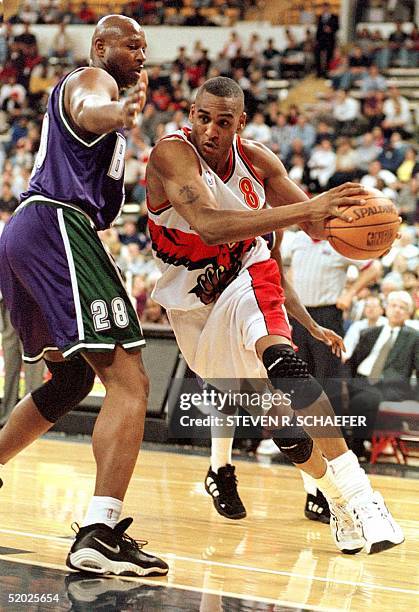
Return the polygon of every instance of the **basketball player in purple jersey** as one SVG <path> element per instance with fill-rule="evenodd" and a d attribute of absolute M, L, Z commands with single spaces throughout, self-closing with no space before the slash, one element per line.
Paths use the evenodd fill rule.
<path fill-rule="evenodd" d="M 99 21 L 92 38 L 90 66 L 73 71 L 56 86 L 51 95 L 43 124 L 40 147 L 28 190 L 21 198 L 21 203 L 2 235 L 0 246 L 0 276 L 1 290 L 15 326 L 23 341 L 25 361 L 32 362 L 44 358 L 52 376 L 48 382 L 18 403 L 0 435 L 0 464 L 4 464 L 51 427 L 56 420 L 77 405 L 91 391 L 95 372 L 106 387 L 106 396 L 94 429 L 92 441 L 97 467 L 95 490 L 82 526 L 79 530 L 67 558 L 67 565 L 73 569 L 99 573 L 146 575 L 167 573 L 168 567 L 164 561 L 143 552 L 141 545 L 125 533 L 133 519 L 119 521 L 123 501 L 137 458 L 143 434 L 148 388 L 148 382 L 139 352 L 144 343 L 141 327 L 116 268 L 97 235 L 97 231 L 109 227 L 119 212 L 124 200 L 123 180 L 125 145 L 124 129 L 132 128 L 145 103 L 147 76 L 142 70 L 147 46 L 144 31 L 133 19 L 112 15 Z M 131 87 L 135 88 L 129 96 L 120 98 L 120 92 Z"/>

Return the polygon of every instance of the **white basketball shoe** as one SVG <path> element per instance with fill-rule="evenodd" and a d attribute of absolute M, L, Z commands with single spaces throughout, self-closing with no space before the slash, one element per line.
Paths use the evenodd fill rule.
<path fill-rule="evenodd" d="M 364 547 L 366 542 L 362 534 L 358 528 L 353 516 L 346 506 L 329 501 L 330 515 L 330 526 L 333 539 L 337 547 L 342 553 L 349 554 L 355 554 L 361 551 Z"/>
<path fill-rule="evenodd" d="M 377 553 L 388 549 L 400 544 L 404 541 L 404 536 L 400 526 L 396 523 L 388 509 L 380 493 L 375 491 L 371 499 L 365 501 L 365 497 L 356 496 L 348 502 L 347 508 L 351 514 L 357 529 L 365 540 L 365 545 L 364 550 L 369 554 Z"/>

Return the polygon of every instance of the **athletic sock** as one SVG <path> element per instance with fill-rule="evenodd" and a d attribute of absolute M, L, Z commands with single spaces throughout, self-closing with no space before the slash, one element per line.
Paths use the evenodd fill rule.
<path fill-rule="evenodd" d="M 122 501 L 115 498 L 102 496 L 93 496 L 91 500 L 83 522 L 83 526 L 99 523 L 103 523 L 114 529 L 120 517 L 122 509 Z"/>
<path fill-rule="evenodd" d="M 333 474 L 333 478 L 336 485 L 345 500 L 348 501 L 355 496 L 365 497 L 365 499 L 371 499 L 373 492 L 369 479 L 364 470 L 359 464 L 358 458 L 350 449 L 338 457 L 328 462 Z"/>
<path fill-rule="evenodd" d="M 306 493 L 315 496 L 317 492 L 317 488 L 316 479 L 315 479 L 311 476 L 302 470 L 299 470 L 301 475 Z"/>
<path fill-rule="evenodd" d="M 234 428 L 232 432 L 225 431 L 221 432 L 228 437 L 218 437 L 221 433 L 220 429 L 217 427 L 217 437 L 213 437 L 211 443 L 211 468 L 216 474 L 220 468 L 232 463 L 232 449 L 234 437 Z"/>
<path fill-rule="evenodd" d="M 328 462 L 327 467 L 325 474 L 321 478 L 313 479 L 316 487 L 321 491 L 328 501 L 331 501 L 340 504 L 345 504 L 345 499 L 342 493 L 337 485 L 335 481 L 334 474 L 331 467 Z"/>

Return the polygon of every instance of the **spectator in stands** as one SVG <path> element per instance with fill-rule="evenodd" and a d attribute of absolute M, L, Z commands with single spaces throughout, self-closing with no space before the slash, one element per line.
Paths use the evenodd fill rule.
<path fill-rule="evenodd" d="M 271 134 L 271 129 L 265 122 L 265 118 L 263 112 L 256 112 L 253 118 L 244 129 L 243 136 L 245 137 L 267 145 L 271 142 L 272 135 Z"/>
<path fill-rule="evenodd" d="M 370 33 L 371 48 L 370 53 L 372 62 L 377 65 L 380 71 L 385 71 L 388 67 L 388 41 L 384 39 L 382 32 L 378 29 L 377 29 Z"/>
<path fill-rule="evenodd" d="M 381 153 L 377 158 L 383 169 L 389 170 L 395 174 L 402 162 L 403 162 L 406 148 L 406 144 L 402 141 L 401 136 L 398 132 L 393 132 L 388 142 L 386 142 Z"/>
<path fill-rule="evenodd" d="M 339 29 L 339 18 L 331 12 L 330 3 L 324 2 L 322 8 L 322 12 L 318 19 L 316 35 L 316 71 L 319 78 L 326 76 L 328 71 L 329 63 L 332 58 L 336 44 L 336 34 Z"/>
<path fill-rule="evenodd" d="M 38 14 L 34 6 L 31 6 L 31 2 L 25 2 L 20 10 L 19 15 L 19 19 L 21 23 L 34 24 L 38 21 Z"/>
<path fill-rule="evenodd" d="M 413 302 L 411 296 L 403 290 L 389 293 L 386 309 L 387 324 L 363 331 L 349 363 L 351 368 L 352 376 L 349 387 L 350 395 L 350 413 L 358 415 L 365 415 L 368 425 L 356 429 L 354 443 L 351 448 L 360 457 L 365 456 L 364 441 L 370 439 L 374 428 L 379 405 L 383 400 L 392 401 L 401 401 L 415 397 L 410 383 L 411 375 L 419 369 L 419 332 L 405 325 L 413 311 Z"/>
<path fill-rule="evenodd" d="M 419 222 L 419 179 L 417 174 L 416 177 L 411 178 L 407 183 L 402 185 L 398 195 L 397 204 L 399 212 L 403 219 L 412 225 Z"/>
<path fill-rule="evenodd" d="M 385 117 L 384 112 L 384 92 L 377 91 L 375 92 L 371 92 L 367 94 L 363 102 L 363 106 L 362 113 L 368 124 L 368 129 L 371 130 L 381 125 Z"/>
<path fill-rule="evenodd" d="M 405 149 L 402 163 L 397 167 L 397 172 L 396 172 L 398 180 L 402 183 L 408 183 L 413 177 L 419 173 L 419 163 L 416 149 L 412 146 Z M 395 133 L 391 136 L 395 136 Z"/>
<path fill-rule="evenodd" d="M 323 139 L 314 149 L 308 161 L 308 166 L 310 170 L 310 180 L 316 182 L 320 188 L 325 189 L 331 177 L 335 173 L 336 155 L 329 139 Z"/>
<path fill-rule="evenodd" d="M 317 145 L 324 139 L 327 139 L 333 142 L 335 138 L 335 132 L 332 126 L 325 121 L 320 120 L 317 127 L 315 142 L 314 144 Z"/>
<path fill-rule="evenodd" d="M 136 311 L 139 318 L 141 319 L 146 305 L 147 297 L 147 290 L 145 280 L 142 275 L 135 275 L 132 280 L 131 294 L 135 300 L 136 304 Z"/>
<path fill-rule="evenodd" d="M 341 89 L 341 84 L 342 76 L 348 72 L 349 68 L 349 54 L 338 47 L 335 47 L 334 53 L 332 58 L 329 64 L 329 69 L 328 76 L 332 83 L 332 87 L 334 90 Z"/>
<path fill-rule="evenodd" d="M 187 116 L 183 112 L 182 110 L 177 110 L 173 115 L 171 120 L 166 124 L 165 129 L 165 134 L 170 134 L 174 132 L 183 128 L 188 122 Z"/>
<path fill-rule="evenodd" d="M 80 7 L 80 9 L 77 15 L 79 22 L 83 24 L 93 24 L 97 21 L 97 17 L 93 9 L 89 6 L 87 2 L 83 2 Z"/>
<path fill-rule="evenodd" d="M 408 63 L 409 67 L 417 68 L 419 64 L 419 28 L 417 24 L 413 24 L 413 26 L 408 38 L 406 41 L 406 45 L 408 58 Z"/>
<path fill-rule="evenodd" d="M 297 139 L 302 141 L 304 149 L 307 155 L 310 153 L 315 141 L 316 135 L 316 131 L 314 126 L 309 122 L 307 117 L 304 113 L 300 113 L 297 118 L 297 123 L 291 127 L 291 139 L 293 140 Z"/>
<path fill-rule="evenodd" d="M 360 104 L 355 98 L 349 95 L 347 91 L 343 90 L 338 90 L 335 95 L 335 102 L 333 114 L 336 124 L 336 133 L 339 135 L 353 135 L 358 131 L 360 120 Z"/>
<path fill-rule="evenodd" d="M 147 239 L 144 235 L 139 233 L 138 230 L 136 221 L 137 221 L 136 217 L 125 217 L 123 225 L 122 232 L 119 233 L 119 239 L 122 245 L 128 245 L 134 243 L 139 247 L 139 250 L 143 249 L 147 244 Z"/>
<path fill-rule="evenodd" d="M 396 175 L 389 171 L 382 168 L 381 163 L 377 160 L 370 162 L 368 169 L 368 174 L 364 175 L 360 180 L 361 184 L 368 188 L 377 188 L 377 180 L 382 179 L 385 185 L 394 188 L 396 187 L 397 179 Z"/>
<path fill-rule="evenodd" d="M 237 32 L 233 30 L 230 34 L 228 40 L 224 46 L 223 50 L 227 58 L 227 59 L 231 60 L 237 56 L 238 51 L 242 49 L 242 42 Z"/>
<path fill-rule="evenodd" d="M 134 189 L 140 180 L 144 175 L 143 164 L 139 160 L 135 154 L 134 150 L 132 148 L 128 148 L 126 152 L 125 165 L 124 183 L 125 189 L 125 198 L 127 202 L 131 202 L 135 199 L 133 196 Z"/>
<path fill-rule="evenodd" d="M 366 75 L 371 62 L 368 56 L 364 54 L 359 46 L 354 46 L 349 53 L 348 64 L 348 71 L 341 76 L 340 84 L 340 88 L 349 90 L 357 81 L 361 81 Z"/>
<path fill-rule="evenodd" d="M 173 66 L 176 66 L 182 74 L 183 74 L 190 63 L 190 59 L 187 54 L 185 46 L 180 46 L 178 49 L 178 54 L 173 62 Z"/>
<path fill-rule="evenodd" d="M 353 352 L 359 341 L 360 335 L 363 330 L 386 324 L 388 320 L 383 315 L 383 308 L 379 296 L 375 295 L 370 295 L 365 301 L 364 306 L 363 317 L 358 321 L 354 321 L 350 326 L 344 337 L 345 352 L 342 355 L 342 361 L 345 363 L 352 356 Z"/>
<path fill-rule="evenodd" d="M 409 37 L 407 33 L 403 31 L 403 25 L 401 21 L 396 21 L 396 30 L 390 34 L 389 38 L 387 66 L 390 65 L 395 66 L 395 65 L 404 67 L 408 65 L 408 59 L 407 40 Z"/>
<path fill-rule="evenodd" d="M 53 39 L 51 47 L 49 53 L 50 58 L 56 58 L 59 60 L 64 60 L 67 64 L 72 64 L 74 60 L 73 57 L 74 46 L 71 37 L 68 35 L 65 22 L 62 22 L 59 26 L 59 30 L 55 35 Z"/>
<path fill-rule="evenodd" d="M 150 323 L 162 325 L 168 325 L 168 320 L 166 315 L 162 306 L 149 297 L 146 302 L 146 303 L 141 321 L 143 323 Z"/>
<path fill-rule="evenodd" d="M 1 194 L 0 199 L 0 210 L 1 218 L 7 220 L 14 211 L 18 204 L 18 200 L 13 194 L 10 183 L 4 182 L 2 186 Z"/>
<path fill-rule="evenodd" d="M 298 138 L 292 140 L 288 153 L 285 157 L 281 156 L 281 160 L 282 160 L 287 169 L 291 167 L 293 157 L 297 155 L 303 157 L 306 163 L 312 150 L 307 153 L 302 140 Z"/>
<path fill-rule="evenodd" d="M 359 143 L 355 150 L 356 152 L 357 167 L 364 173 L 368 170 L 369 165 L 372 161 L 376 160 L 378 156 L 381 152 L 382 148 L 375 144 L 374 139 L 372 132 L 367 132 L 359 137 Z"/>
<path fill-rule="evenodd" d="M 384 76 L 380 74 L 377 64 L 371 64 L 369 67 L 367 72 L 363 74 L 361 85 L 361 91 L 363 95 L 367 94 L 370 92 L 383 91 L 384 93 L 387 89 L 387 85 L 386 80 Z"/>
<path fill-rule="evenodd" d="M 328 186 L 330 188 L 335 187 L 347 181 L 355 181 L 358 177 L 359 170 L 358 169 L 358 160 L 356 152 L 352 147 L 350 139 L 346 137 L 345 138 L 341 138 L 336 151 L 336 155 L 335 172 L 330 178 Z"/>
<path fill-rule="evenodd" d="M 306 168 L 305 170 L 306 160 L 302 155 L 294 154 L 292 157 L 288 174 L 290 179 L 296 183 L 303 188 L 304 183 L 305 179 Z"/>
<path fill-rule="evenodd" d="M 403 137 L 408 138 L 411 136 L 413 130 L 412 125 L 412 118 L 409 107 L 409 103 L 407 99 L 401 95 L 399 89 L 394 85 L 390 85 L 388 92 L 388 97 L 385 101 L 383 107 L 384 118 L 382 125 L 385 135 L 388 136 L 395 131 L 399 131 Z"/>
<path fill-rule="evenodd" d="M 275 73 L 275 76 L 280 76 L 280 64 L 281 52 L 275 47 L 274 38 L 269 38 L 267 42 L 267 46 L 262 53 L 263 58 L 262 63 L 262 69 L 265 76 L 272 71 Z"/>
<path fill-rule="evenodd" d="M 292 136 L 292 127 L 287 123 L 287 119 L 285 114 L 281 112 L 277 116 L 275 125 L 271 129 L 271 137 L 270 148 L 279 155 L 283 161 L 288 155 L 291 148 Z"/>

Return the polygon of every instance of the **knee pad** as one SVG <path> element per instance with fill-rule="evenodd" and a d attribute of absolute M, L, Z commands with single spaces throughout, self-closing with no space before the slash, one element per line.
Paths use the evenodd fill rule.
<path fill-rule="evenodd" d="M 298 410 L 304 409 L 312 404 L 319 398 L 323 391 L 321 386 L 314 377 L 309 374 L 307 364 L 297 356 L 294 350 L 288 344 L 279 344 L 268 347 L 263 354 L 262 359 L 273 387 L 280 390 L 284 393 L 290 394 L 293 409 Z"/>
<path fill-rule="evenodd" d="M 281 437 L 274 437 L 273 439 L 275 443 L 281 451 L 284 454 L 295 464 L 299 464 L 307 462 L 311 456 L 313 448 L 313 441 L 303 428 L 298 426 L 294 427 L 289 426 L 281 430 Z"/>
<path fill-rule="evenodd" d="M 54 423 L 62 416 L 77 406 L 88 394 L 91 390 L 93 386 L 95 375 L 93 370 L 90 366 L 82 357 L 77 356 L 68 361 L 60 362 L 45 361 L 47 366 L 53 377 L 45 383 L 31 394 L 33 400 L 43 418 Z"/>

